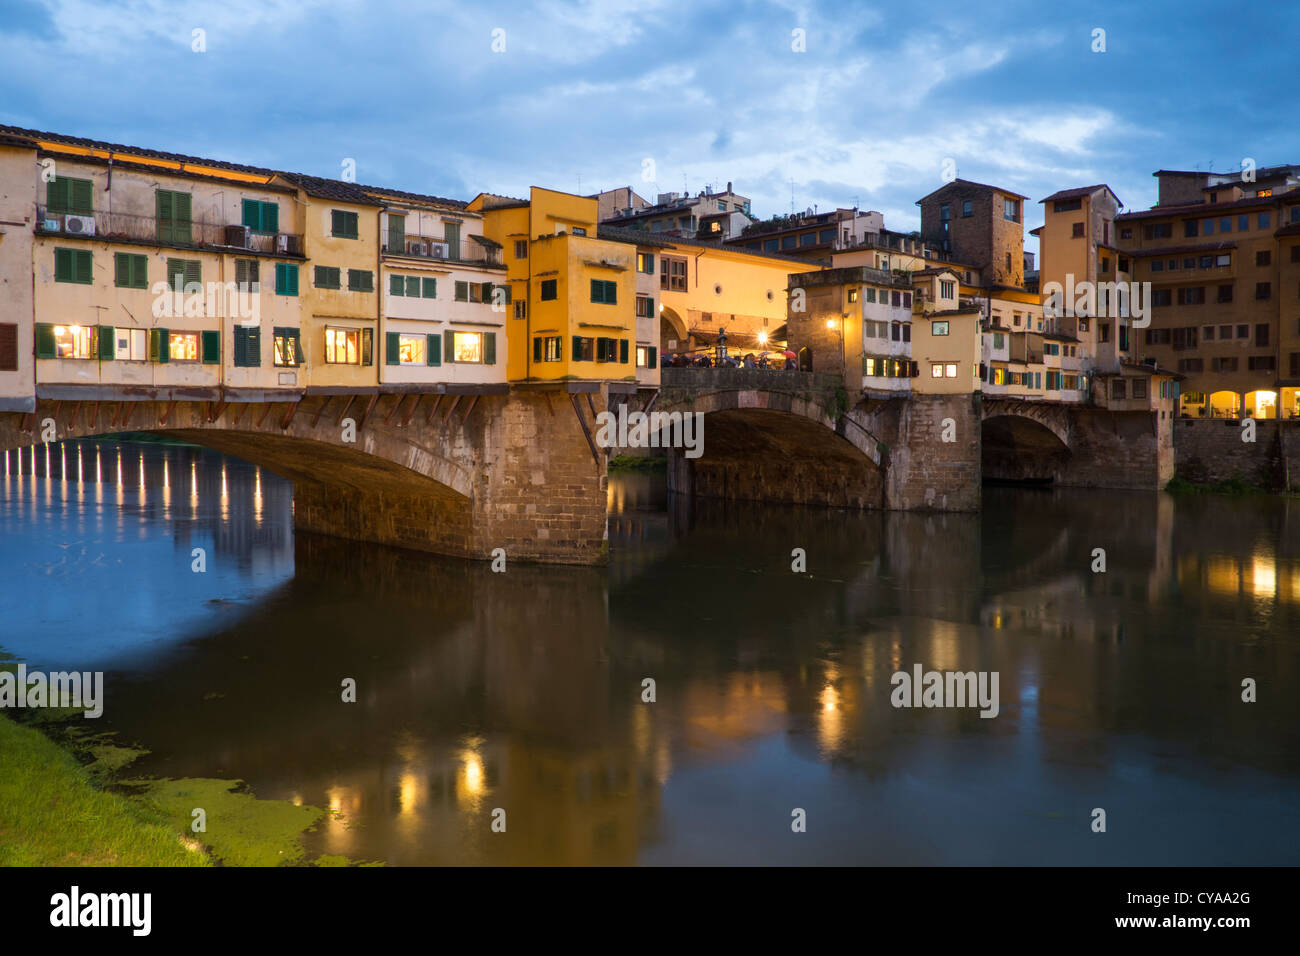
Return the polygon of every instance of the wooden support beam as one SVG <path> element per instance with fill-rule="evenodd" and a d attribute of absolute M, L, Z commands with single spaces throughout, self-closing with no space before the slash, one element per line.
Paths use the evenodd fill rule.
<path fill-rule="evenodd" d="M 71 418 L 68 424 L 70 428 L 75 428 L 78 420 L 83 402 L 79 400 L 75 405 Z"/>
<path fill-rule="evenodd" d="M 289 407 L 280 422 L 279 426 L 281 430 L 287 430 L 301 402 L 296 401 L 288 403 Z"/>
<path fill-rule="evenodd" d="M 468 420 L 474 409 L 480 396 L 476 394 L 472 396 L 472 398 L 468 408 L 462 417 L 461 422 L 462 425 Z"/>
<path fill-rule="evenodd" d="M 56 424 L 57 424 L 62 405 L 62 401 L 56 401 L 55 404 L 53 418 Z"/>
<path fill-rule="evenodd" d="M 229 403 L 225 401 L 209 402 L 209 410 L 208 421 L 214 423 L 222 416 Z"/>
<path fill-rule="evenodd" d="M 412 417 L 423 399 L 423 394 L 417 394 L 414 401 L 411 405 L 402 422 L 402 427 L 406 427 L 410 422 Z"/>
<path fill-rule="evenodd" d="M 460 396 L 454 396 L 453 400 L 449 407 L 442 417 L 442 421 L 445 423 L 456 408 L 460 400 Z"/>
<path fill-rule="evenodd" d="M 590 393 L 586 393 L 586 400 L 594 421 L 596 420 L 597 413 Z"/>
<path fill-rule="evenodd" d="M 135 403 L 130 403 L 122 402 L 120 406 L 122 413 L 120 427 L 126 427 L 134 413 Z"/>
<path fill-rule="evenodd" d="M 645 407 L 642 411 L 645 413 L 649 413 L 657 401 L 661 391 L 657 388 L 650 398 Z"/>
<path fill-rule="evenodd" d="M 166 426 L 171 415 L 177 403 L 174 399 L 168 403 L 159 421 L 159 425 Z"/>
<path fill-rule="evenodd" d="M 92 407 L 89 420 L 88 421 L 88 426 L 91 430 L 95 429 L 100 402 L 91 402 Z"/>
<path fill-rule="evenodd" d="M 602 460 L 583 415 L 575 393 L 570 393 L 569 396 L 572 406 L 595 462 L 599 467 L 602 463 Z"/>
<path fill-rule="evenodd" d="M 435 415 L 442 400 L 443 396 L 438 394 L 426 418 L 426 424 L 431 423 Z"/>
<path fill-rule="evenodd" d="M 550 417 L 554 417 L 554 412 L 551 400 L 550 392 L 542 392 L 544 399 L 545 397 L 546 404 Z"/>
<path fill-rule="evenodd" d="M 326 396 L 325 399 L 317 409 L 316 413 L 312 421 L 312 428 L 316 427 L 324 412 L 331 402 L 332 402 L 333 396 Z"/>
<path fill-rule="evenodd" d="M 250 403 L 239 403 L 238 410 L 235 415 L 230 424 L 232 428 L 238 426 L 244 414 L 250 406 Z"/>
<path fill-rule="evenodd" d="M 406 396 L 405 394 L 399 394 L 395 396 L 396 400 L 384 420 L 384 424 L 386 425 L 390 423 L 395 413 L 405 400 Z"/>
<path fill-rule="evenodd" d="M 364 429 L 365 425 L 377 403 L 380 396 L 377 392 L 371 396 L 366 408 L 357 425 L 357 431 Z"/>
<path fill-rule="evenodd" d="M 336 423 L 337 426 L 341 426 L 356 397 L 355 395 L 350 395 Z"/>
<path fill-rule="evenodd" d="M 266 407 L 257 422 L 256 427 L 261 428 L 266 419 L 269 415 L 273 407 L 273 403 L 267 401 Z"/>

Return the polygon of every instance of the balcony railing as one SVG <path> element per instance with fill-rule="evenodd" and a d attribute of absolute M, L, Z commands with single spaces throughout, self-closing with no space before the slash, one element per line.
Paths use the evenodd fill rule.
<path fill-rule="evenodd" d="M 255 232 L 247 226 L 197 221 L 162 220 L 152 216 L 96 211 L 88 214 L 56 212 L 37 205 L 36 232 L 45 235 L 60 235 L 154 242 L 168 246 L 254 251 L 267 254 L 302 255 L 302 236 L 296 234 Z"/>
<path fill-rule="evenodd" d="M 491 242 L 484 242 L 472 236 L 462 238 L 453 244 L 444 237 L 435 237 L 406 234 L 400 248 L 391 248 L 387 237 L 383 243 L 382 252 L 387 255 L 494 266 L 499 266 L 503 264 L 501 247 Z"/>

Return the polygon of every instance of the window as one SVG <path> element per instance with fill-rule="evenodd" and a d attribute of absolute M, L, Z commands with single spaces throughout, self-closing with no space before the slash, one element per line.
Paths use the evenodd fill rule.
<path fill-rule="evenodd" d="M 195 291 L 192 287 L 197 286 L 201 287 L 201 261 L 172 258 L 167 258 L 167 273 L 166 279 L 173 292 Z"/>
<path fill-rule="evenodd" d="M 637 253 L 637 271 L 644 274 L 654 275 L 654 254 L 650 253 Z"/>
<path fill-rule="evenodd" d="M 1208 236 L 1213 234 L 1216 220 L 1212 219 L 1207 219 L 1202 222 L 1201 229 L 1202 235 Z M 1138 397 L 1135 393 L 1134 397 Z"/>
<path fill-rule="evenodd" d="M 1178 289 L 1178 305 L 1200 305 L 1205 303 L 1205 291 L 1204 287 L 1188 287 Z"/>
<path fill-rule="evenodd" d="M 305 364 L 300 339 L 300 329 L 281 327 L 275 327 L 273 331 L 273 339 L 274 347 L 273 364 L 277 367 L 295 367 Z"/>
<path fill-rule="evenodd" d="M 1271 250 L 1262 250 L 1256 252 L 1256 267 L 1265 267 L 1271 264 Z"/>
<path fill-rule="evenodd" d="M 168 360 L 172 362 L 199 362 L 199 334 L 192 332 L 170 332 L 168 342 Z"/>
<path fill-rule="evenodd" d="M 1220 325 L 1218 328 L 1218 338 L 1221 340 L 1228 340 L 1232 338 L 1233 328 L 1231 325 Z"/>
<path fill-rule="evenodd" d="M 849 303 L 856 303 L 859 298 L 858 289 L 849 289 L 847 293 L 847 299 Z"/>
<path fill-rule="evenodd" d="M 574 336 L 572 342 L 572 361 L 594 361 L 594 338 Z"/>
<path fill-rule="evenodd" d="M 1196 262 L 1196 257 L 1187 257 L 1182 260 L 1182 267 L 1185 269 L 1194 269 Z"/>
<path fill-rule="evenodd" d="M 386 362 L 390 365 L 418 365 L 423 366 L 427 364 L 428 344 L 425 333 L 415 334 L 389 332 L 387 336 L 387 349 Z"/>
<path fill-rule="evenodd" d="M 485 333 L 454 331 L 449 330 L 444 333 L 446 341 L 446 361 L 461 363 L 495 364 L 495 333 Z"/>
<path fill-rule="evenodd" d="M 1263 229 L 1269 228 L 1271 219 L 1269 212 L 1260 212 L 1257 218 L 1258 228 Z"/>
<path fill-rule="evenodd" d="M 948 221 L 951 217 L 950 204 L 940 204 L 940 217 L 941 221 Z"/>
<path fill-rule="evenodd" d="M 653 299 L 648 296 L 636 296 L 636 316 L 640 318 L 653 317 Z"/>
<path fill-rule="evenodd" d="M 1178 371 L 1182 373 L 1199 373 L 1203 371 L 1204 367 L 1204 360 L 1200 358 L 1195 358 L 1191 359 L 1182 359 L 1178 361 Z"/>
<path fill-rule="evenodd" d="M 1249 215 L 1239 215 L 1237 221 L 1237 227 L 1238 231 L 1245 231 L 1249 229 Z"/>
<path fill-rule="evenodd" d="M 331 210 L 331 235 L 340 238 L 355 239 L 359 238 L 359 215 L 355 211 Z"/>
<path fill-rule="evenodd" d="M 572 229 L 572 234 L 575 236 L 586 236 L 587 234 L 585 227 L 581 227 L 573 226 Z"/>
<path fill-rule="evenodd" d="M 931 333 L 934 336 L 949 336 L 949 321 L 936 321 L 932 322 Z"/>
<path fill-rule="evenodd" d="M 1199 220 L 1185 220 L 1183 224 L 1184 226 L 1184 237 L 1196 237 L 1198 234 L 1198 230 Z"/>
<path fill-rule="evenodd" d="M 314 278 L 315 286 L 320 289 L 332 289 L 336 290 L 341 288 L 341 270 L 337 267 L 316 266 L 314 270 Z M 279 265 L 277 265 L 277 283 L 279 278 Z"/>
<path fill-rule="evenodd" d="M 686 259 L 665 256 L 661 256 L 660 263 L 660 274 L 661 288 L 673 291 L 686 291 L 687 285 L 687 263 Z M 787 237 L 793 246 L 793 236 Z"/>
<path fill-rule="evenodd" d="M 325 330 L 325 363 L 330 364 L 342 364 L 361 365 L 361 354 L 360 329 L 328 327 Z"/>
<path fill-rule="evenodd" d="M 944 373 L 944 367 L 942 363 L 931 363 L 931 372 L 932 378 L 942 378 Z"/>
<path fill-rule="evenodd" d="M 594 303 L 607 304 L 617 304 L 617 283 L 613 281 L 598 280 L 592 279 L 590 283 L 590 301 Z"/>
<path fill-rule="evenodd" d="M 235 259 L 236 271 L 236 283 L 241 292 L 246 291 L 258 292 L 260 288 L 260 264 L 257 260 L 247 259 Z"/>
<path fill-rule="evenodd" d="M 460 259 L 460 233 L 461 223 L 452 221 L 444 221 L 444 237 L 448 247 L 448 257 L 455 259 Z"/>
<path fill-rule="evenodd" d="M 657 348 L 652 346 L 638 346 L 636 350 L 636 363 L 638 367 L 653 368 L 657 366 Z"/>
<path fill-rule="evenodd" d="M 1219 233 L 1230 233 L 1232 230 L 1232 217 L 1228 216 L 1224 217 L 1221 217 L 1219 221 Z"/>
<path fill-rule="evenodd" d="M 540 298 L 542 301 L 557 300 L 557 280 L 553 279 L 549 279 L 541 281 Z M 459 289 L 460 285 L 458 282 L 457 289 L 457 295 L 459 299 Z"/>
<path fill-rule="evenodd" d="M 67 213 L 75 215 L 93 215 L 92 201 L 93 185 L 91 179 L 77 179 L 57 176 L 47 184 L 47 211 L 54 213 Z"/>
<path fill-rule="evenodd" d="M 1126 227 L 1120 229 L 1120 239 L 1129 240 L 1133 238 L 1133 229 L 1130 227 Z"/>
<path fill-rule="evenodd" d="M 1164 270 L 1164 264 L 1163 260 L 1153 260 L 1151 263 L 1150 268 L 1152 272 L 1159 272 Z"/>
<path fill-rule="evenodd" d="M 297 264 L 287 263 L 277 263 L 275 267 L 276 279 L 276 294 L 286 296 L 297 296 L 299 292 L 299 268 Z"/>
<path fill-rule="evenodd" d="M 778 251 L 778 240 L 774 238 L 763 241 L 763 250 L 771 252 Z"/>
<path fill-rule="evenodd" d="M 956 293 L 955 282 L 950 280 L 940 280 L 940 297 L 947 299 L 955 298 Z"/>
<path fill-rule="evenodd" d="M 1263 356 L 1252 356 L 1248 357 L 1248 370 L 1253 371 L 1271 371 L 1275 370 L 1276 366 L 1275 356 L 1269 355 Z"/>
<path fill-rule="evenodd" d="M 1102 256 L 1100 259 L 1100 268 L 1102 273 L 1110 273 L 1110 260 L 1108 256 Z"/>
<path fill-rule="evenodd" d="M 1215 337 L 1215 326 L 1211 325 L 1202 327 L 1201 332 L 1202 341 L 1213 341 Z"/>
<path fill-rule="evenodd" d="M 526 301 L 522 300 L 518 300 L 513 303 L 513 318 L 522 320 L 527 317 Z"/>
<path fill-rule="evenodd" d="M 1157 223 L 1144 228 L 1144 238 L 1149 239 L 1172 238 L 1172 223 Z"/>
<path fill-rule="evenodd" d="M 1236 327 L 1236 338 L 1241 339 L 1245 339 L 1249 338 L 1249 326 L 1245 324 L 1238 324 Z"/>
<path fill-rule="evenodd" d="M 957 363 L 945 363 L 944 368 L 944 375 L 948 378 L 957 378 Z"/>
<path fill-rule="evenodd" d="M 970 218 L 973 214 L 973 205 L 971 200 L 964 200 L 962 204 L 962 218 Z"/>
<path fill-rule="evenodd" d="M 1269 324 L 1265 323 L 1260 323 L 1255 325 L 1255 345 L 1259 347 L 1265 347 L 1269 345 Z"/>
<path fill-rule="evenodd" d="M 1114 399 L 1126 399 L 1127 395 L 1127 391 L 1126 380 L 1122 378 L 1117 378 L 1112 381 L 1111 386 L 1111 397 Z"/>
<path fill-rule="evenodd" d="M 116 287 L 143 289 L 148 288 L 147 275 L 147 256 L 139 254 L 116 253 L 114 258 L 115 272 L 115 283 Z"/>
<path fill-rule="evenodd" d="M 1217 295 L 1217 301 L 1220 303 L 1229 303 L 1233 301 L 1233 284 L 1222 284 L 1218 286 Z"/>
<path fill-rule="evenodd" d="M 1215 262 L 1216 266 L 1221 267 L 1225 267 L 1230 265 L 1231 259 L 1230 255 L 1226 254 L 1221 254 L 1216 257 Z"/>
<path fill-rule="evenodd" d="M 1110 341 L 1110 323 L 1101 323 L 1099 326 L 1099 342 L 1106 343 Z"/>
<path fill-rule="evenodd" d="M 514 255 L 516 259 L 526 259 L 528 254 L 528 244 L 527 240 L 516 240 L 514 244 Z"/>
<path fill-rule="evenodd" d="M 101 327 L 100 336 L 107 335 L 113 343 L 113 357 L 118 360 L 129 361 L 147 361 L 149 356 L 147 330 L 143 329 L 132 329 Z"/>
<path fill-rule="evenodd" d="M 39 323 L 36 329 L 36 354 L 38 358 L 83 359 L 95 358 L 95 327 L 74 325 L 68 326 Z"/>
<path fill-rule="evenodd" d="M 864 289 L 865 295 L 864 301 L 868 303 L 875 303 L 877 300 L 876 288 L 868 288 Z M 1296 247 L 1300 249 L 1300 246 Z"/>
<path fill-rule="evenodd" d="M 1085 223 L 1081 222 L 1072 223 L 1072 238 L 1083 238 L 1085 235 Z"/>
<path fill-rule="evenodd" d="M 1255 300 L 1267 300 L 1271 298 L 1271 283 L 1267 282 L 1260 282 L 1256 284 Z"/>
<path fill-rule="evenodd" d="M 55 282 L 61 282 L 83 284 L 92 284 L 92 253 L 88 250 L 61 248 L 55 248 Z"/>
<path fill-rule="evenodd" d="M 237 367 L 257 367 L 261 365 L 260 342 L 260 328 L 235 324 L 234 329 L 233 356 L 233 364 Z"/>
<path fill-rule="evenodd" d="M 555 362 L 562 361 L 562 339 L 559 335 L 551 337 L 539 337 L 533 339 L 533 361 L 538 362 Z"/>
<path fill-rule="evenodd" d="M 829 243 L 834 241 L 836 232 L 834 228 L 822 230 L 818 233 L 817 239 L 818 243 Z"/>
<path fill-rule="evenodd" d="M 242 199 L 242 224 L 259 233 L 278 233 L 278 205 L 274 202 L 256 200 Z"/>
<path fill-rule="evenodd" d="M 365 292 L 369 293 L 374 291 L 373 272 L 368 270 L 348 269 L 348 289 L 352 291 Z M 295 282 L 295 292 L 296 290 L 296 280 Z"/>
<path fill-rule="evenodd" d="M 158 242 L 168 244 L 189 244 L 191 240 L 192 210 L 192 194 L 161 189 L 156 191 L 156 229 Z"/>
<path fill-rule="evenodd" d="M 1002 349 L 1005 344 L 1005 337 L 1003 333 L 994 333 L 993 338 L 993 347 L 996 349 Z"/>
<path fill-rule="evenodd" d="M 1020 201 L 1012 199 L 1004 199 L 1004 220 L 1015 222 L 1020 222 Z"/>
<path fill-rule="evenodd" d="M 1234 373 L 1238 371 L 1239 365 L 1239 361 L 1237 357 L 1221 357 L 1212 359 L 1211 364 L 1212 370 L 1217 373 Z"/>
<path fill-rule="evenodd" d="M 386 252 L 397 254 L 405 254 L 407 250 L 405 235 L 406 231 L 405 214 L 387 213 L 387 224 L 388 234 L 386 246 Z"/>
<path fill-rule="evenodd" d="M 1147 380 L 1136 378 L 1132 380 L 1132 397 L 1135 399 L 1143 399 L 1147 398 L 1148 389 Z"/>

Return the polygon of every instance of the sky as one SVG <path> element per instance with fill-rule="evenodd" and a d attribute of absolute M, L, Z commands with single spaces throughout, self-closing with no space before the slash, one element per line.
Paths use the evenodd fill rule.
<path fill-rule="evenodd" d="M 1238 170 L 1246 157 L 1260 166 L 1300 161 L 1300 127 L 1295 116 L 1300 3 L 1235 8 L 1219 3 L 946 2 L 877 4 L 786 0 L 543 0 L 533 3 L 358 2 L 349 0 L 0 0 L 0 123 L 340 179 L 350 159 L 358 182 L 467 200 L 482 191 L 523 197 L 532 185 L 585 194 L 629 184 L 643 197 L 733 184 L 758 217 L 851 205 L 881 211 L 890 230 L 919 229 L 917 200 L 943 184 L 944 171 L 1025 194 L 1027 230 L 1042 223 L 1040 199 L 1059 189 L 1106 182 L 1130 211 L 1155 204 L 1157 168 Z"/>

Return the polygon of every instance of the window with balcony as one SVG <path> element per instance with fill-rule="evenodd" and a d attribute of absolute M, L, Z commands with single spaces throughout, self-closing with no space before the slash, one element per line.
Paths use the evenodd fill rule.
<path fill-rule="evenodd" d="M 242 208 L 242 224 L 255 232 L 273 234 L 278 232 L 278 205 L 273 202 L 247 199 L 243 199 L 241 204 Z"/>
<path fill-rule="evenodd" d="M 77 215 L 93 215 L 92 197 L 93 193 L 93 180 L 55 176 L 47 185 L 47 211 L 53 213 L 63 213 Z"/>
<path fill-rule="evenodd" d="M 162 189 L 158 189 L 155 194 L 156 198 L 156 233 L 158 242 L 168 244 L 190 244 L 192 240 L 192 195 L 188 193 Z"/>

